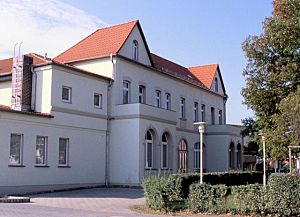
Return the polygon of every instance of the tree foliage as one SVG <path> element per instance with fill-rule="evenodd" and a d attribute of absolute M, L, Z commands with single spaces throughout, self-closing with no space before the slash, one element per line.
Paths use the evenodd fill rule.
<path fill-rule="evenodd" d="M 295 93 L 300 83 L 300 0 L 275 0 L 273 3 L 274 6 L 273 15 L 265 20 L 263 24 L 263 33 L 258 36 L 250 36 L 243 42 L 243 47 L 247 60 L 247 65 L 243 72 L 246 79 L 246 87 L 241 90 L 244 97 L 244 103 L 255 112 L 257 126 L 266 133 L 266 137 L 270 139 L 268 145 L 271 156 L 276 159 L 284 157 L 282 153 L 285 153 L 285 148 L 289 140 L 282 136 L 285 132 L 277 126 L 277 118 L 281 115 L 280 106 L 281 102 L 291 93 Z"/>

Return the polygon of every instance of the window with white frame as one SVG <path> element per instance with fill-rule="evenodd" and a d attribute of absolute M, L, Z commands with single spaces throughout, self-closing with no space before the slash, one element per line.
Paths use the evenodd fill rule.
<path fill-rule="evenodd" d="M 157 107 L 161 107 L 161 91 L 160 90 L 156 90 L 155 93 L 155 106 Z"/>
<path fill-rule="evenodd" d="M 41 165 L 45 166 L 47 163 L 47 137 L 43 136 L 37 136 L 36 143 L 36 157 L 35 164 L 37 165 Z"/>
<path fill-rule="evenodd" d="M 161 167 L 162 169 L 166 169 L 168 166 L 168 144 L 167 133 L 164 133 L 162 136 L 161 154 Z"/>
<path fill-rule="evenodd" d="M 211 107 L 211 124 L 214 125 L 215 123 L 215 108 L 213 107 Z"/>
<path fill-rule="evenodd" d="M 138 61 L 139 55 L 139 47 L 138 42 L 139 41 L 135 40 L 133 42 L 133 59 L 137 61 Z"/>
<path fill-rule="evenodd" d="M 151 131 L 149 129 L 146 134 L 145 143 L 146 141 L 145 146 L 146 144 L 145 151 L 145 168 L 147 168 L 148 169 L 153 167 L 153 136 Z"/>
<path fill-rule="evenodd" d="M 9 161 L 9 165 L 22 165 L 22 160 L 23 142 L 23 135 L 21 134 L 11 134 L 10 143 L 10 150 Z"/>
<path fill-rule="evenodd" d="M 215 93 L 216 92 L 218 92 L 218 80 L 217 76 L 214 80 Z"/>
<path fill-rule="evenodd" d="M 171 108 L 171 95 L 168 93 L 166 93 L 165 96 L 165 109 L 170 110 Z"/>
<path fill-rule="evenodd" d="M 202 104 L 201 107 L 201 121 L 204 122 L 205 122 L 205 118 L 206 120 L 205 115 L 205 104 Z"/>
<path fill-rule="evenodd" d="M 64 102 L 71 103 L 72 92 L 72 88 L 71 87 L 63 86 L 62 89 L 62 101 Z"/>
<path fill-rule="evenodd" d="M 58 160 L 59 166 L 68 166 L 69 162 L 69 138 L 59 138 L 59 154 L 58 158 L 59 158 Z"/>
<path fill-rule="evenodd" d="M 125 80 L 123 82 L 123 104 L 129 104 L 130 102 L 130 82 Z"/>
<path fill-rule="evenodd" d="M 97 108 L 102 108 L 102 94 L 96 93 L 94 93 L 94 107 Z"/>
<path fill-rule="evenodd" d="M 199 110 L 198 106 L 198 102 L 194 102 L 194 109 L 193 107 L 194 111 L 194 122 L 200 121 L 199 120 L 199 113 L 198 115 Z"/>
<path fill-rule="evenodd" d="M 222 110 L 219 110 L 218 117 L 220 126 L 221 124 L 222 126 L 223 121 L 222 118 L 223 120 Z"/>
<path fill-rule="evenodd" d="M 200 143 L 198 142 L 199 143 L 195 143 L 194 146 L 194 169 L 199 169 L 200 167 Z"/>
<path fill-rule="evenodd" d="M 139 103 L 145 104 L 146 102 L 146 90 L 145 86 L 141 85 L 139 85 Z"/>
<path fill-rule="evenodd" d="M 185 117 L 185 98 L 181 98 L 180 101 L 180 118 L 184 119 Z"/>

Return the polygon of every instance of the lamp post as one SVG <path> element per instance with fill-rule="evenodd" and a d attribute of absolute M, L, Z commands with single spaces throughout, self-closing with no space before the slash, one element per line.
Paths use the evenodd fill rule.
<path fill-rule="evenodd" d="M 204 183 L 203 182 L 203 134 L 205 131 L 205 124 L 207 123 L 203 122 L 197 122 L 193 124 L 198 125 L 198 129 L 200 136 L 200 154 L 199 152 L 200 158 L 200 184 Z"/>
<path fill-rule="evenodd" d="M 265 154 L 266 156 L 265 149 L 265 136 L 263 135 L 261 135 L 262 140 L 263 144 L 263 185 L 265 188 L 266 184 L 266 163 Z"/>

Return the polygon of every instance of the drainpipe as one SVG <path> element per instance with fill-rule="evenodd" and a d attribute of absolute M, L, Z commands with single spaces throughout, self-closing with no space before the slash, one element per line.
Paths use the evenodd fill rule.
<path fill-rule="evenodd" d="M 32 81 L 33 83 L 32 88 L 32 92 L 31 109 L 32 111 L 36 111 L 36 91 L 37 87 L 36 89 L 37 85 L 37 74 L 34 70 L 33 65 L 31 65 L 31 71 L 33 80 Z"/>
<path fill-rule="evenodd" d="M 108 85 L 107 92 L 107 124 L 106 137 L 106 141 L 105 154 L 106 152 L 105 161 L 106 159 L 105 166 L 105 186 L 108 187 L 109 185 L 109 159 L 110 161 L 109 155 L 109 145 L 110 141 L 111 123 L 111 92 L 112 88 L 113 80 L 110 80 Z M 114 62 L 112 54 L 109 56 L 113 66 L 113 73 L 115 73 L 116 67 L 116 66 Z"/>

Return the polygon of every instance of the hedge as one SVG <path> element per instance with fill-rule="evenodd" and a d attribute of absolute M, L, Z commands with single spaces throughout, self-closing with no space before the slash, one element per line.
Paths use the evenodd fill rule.
<path fill-rule="evenodd" d="M 203 181 L 208 184 L 214 185 L 223 184 L 227 186 L 242 185 L 253 184 L 258 183 L 262 183 L 263 179 L 263 176 L 261 172 L 245 171 L 246 172 L 243 171 L 239 172 L 226 172 L 204 173 L 203 176 Z M 193 173 L 189 174 L 177 174 L 174 176 L 178 176 L 181 178 L 182 192 L 182 197 L 187 198 L 189 194 L 189 191 L 190 185 L 194 183 L 199 181 L 199 174 Z"/>
<path fill-rule="evenodd" d="M 265 188 L 260 184 L 252 184 L 236 186 L 216 185 L 212 185 L 208 183 L 201 184 L 197 182 L 190 185 L 189 196 L 186 204 L 182 192 L 183 175 L 151 176 L 145 179 L 142 183 L 144 189 L 146 201 L 146 205 L 150 208 L 157 210 L 170 210 L 174 209 L 174 203 L 183 202 L 184 206 L 183 208 L 188 209 L 194 212 L 200 212 L 223 213 L 230 212 L 232 213 L 279 216 L 300 216 L 300 176 L 284 174 L 273 174 L 269 177 L 267 186 Z"/>
<path fill-rule="evenodd" d="M 173 176 L 171 175 L 162 176 L 156 175 L 158 176 L 149 176 L 144 179 L 142 183 L 142 186 L 144 190 L 144 195 L 146 199 L 146 205 L 150 208 L 157 210 L 170 210 L 171 208 L 171 202 L 177 201 L 182 199 L 181 194 L 181 181 L 180 177 Z"/>
<path fill-rule="evenodd" d="M 299 175 L 277 174 L 272 174 L 268 181 L 268 193 L 266 197 L 266 212 L 272 214 L 279 214 L 282 216 L 293 216 L 300 215 L 300 177 Z"/>

